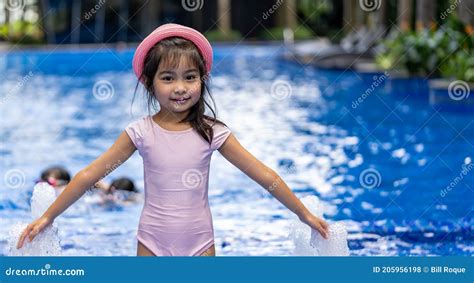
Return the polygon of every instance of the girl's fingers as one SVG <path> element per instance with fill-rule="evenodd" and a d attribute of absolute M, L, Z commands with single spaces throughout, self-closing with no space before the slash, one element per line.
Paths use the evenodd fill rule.
<path fill-rule="evenodd" d="M 324 221 L 322 223 L 323 228 L 327 231 L 328 231 L 329 227 L 328 223 Z"/>
<path fill-rule="evenodd" d="M 321 235 L 322 236 L 324 237 L 324 233 L 322 228 L 320 224 L 321 223 L 316 222 L 316 223 L 313 228 L 318 231 Z"/>
<path fill-rule="evenodd" d="M 326 239 L 329 233 L 329 227 L 328 223 L 322 220 L 321 219 L 320 223 L 319 223 L 322 229 L 326 236 Z"/>
<path fill-rule="evenodd" d="M 329 224 L 323 220 L 317 217 L 314 217 L 314 218 L 310 220 L 307 224 L 308 224 L 314 229 L 318 231 L 323 238 L 328 239 L 329 235 Z"/>
<path fill-rule="evenodd" d="M 29 241 L 31 242 L 36 236 L 39 232 L 39 228 L 37 226 L 36 229 L 35 227 L 29 235 Z"/>
<path fill-rule="evenodd" d="M 28 235 L 31 228 L 31 225 L 28 225 L 23 231 L 18 242 L 17 247 L 18 249 L 22 247 L 25 239 L 27 235 Z"/>
<path fill-rule="evenodd" d="M 31 230 L 31 226 L 29 225 L 25 231 L 23 233 L 21 241 L 21 246 L 23 246 L 23 244 L 26 238 L 29 234 Z"/>
<path fill-rule="evenodd" d="M 328 239 L 327 232 L 322 228 L 321 228 L 320 232 L 324 239 Z"/>
<path fill-rule="evenodd" d="M 325 224 L 319 223 L 319 228 L 318 230 L 323 237 L 323 238 L 327 239 L 328 237 L 327 229 L 323 226 Z"/>

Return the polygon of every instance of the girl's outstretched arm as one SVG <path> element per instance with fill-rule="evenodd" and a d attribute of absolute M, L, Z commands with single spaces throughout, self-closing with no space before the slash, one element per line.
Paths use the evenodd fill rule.
<path fill-rule="evenodd" d="M 16 248 L 21 248 L 27 236 L 30 241 L 47 226 L 53 222 L 55 218 L 81 197 L 84 193 L 98 181 L 106 176 L 129 158 L 134 152 L 136 148 L 127 133 L 123 131 L 116 141 L 108 150 L 86 167 L 76 174 L 64 190 L 45 212 L 42 216 L 27 226 L 20 237 Z"/>
<path fill-rule="evenodd" d="M 284 205 L 298 216 L 300 220 L 319 232 L 326 239 L 328 235 L 328 224 L 323 220 L 311 214 L 309 211 L 295 195 L 287 185 L 276 172 L 257 159 L 240 144 L 233 134 L 230 134 L 224 143 L 219 149 L 219 152 L 230 162 L 268 191 Z"/>

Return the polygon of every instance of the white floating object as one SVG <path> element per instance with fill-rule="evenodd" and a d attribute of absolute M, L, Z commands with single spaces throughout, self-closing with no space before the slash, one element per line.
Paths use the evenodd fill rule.
<path fill-rule="evenodd" d="M 319 232 L 311 228 L 311 236 L 310 245 L 316 249 L 316 253 L 321 256 L 349 256 L 349 251 L 347 243 L 347 231 L 343 223 L 335 223 L 329 225 L 329 238 L 325 239 L 321 236 Z"/>
<path fill-rule="evenodd" d="M 307 225 L 296 219 L 295 219 L 291 225 L 290 231 L 289 235 L 293 242 L 295 247 L 293 255 L 298 256 L 349 256 L 349 250 L 347 242 L 347 231 L 343 223 L 337 222 L 329 225 L 329 238 L 326 240 L 320 235 L 318 231 L 312 229 Z M 314 215 L 322 218 L 322 206 L 319 200 L 316 196 L 308 196 L 301 199 L 303 203 L 310 211 Z"/>
<path fill-rule="evenodd" d="M 54 223 L 46 228 L 34 238 L 32 242 L 30 242 L 26 238 L 21 249 L 16 248 L 17 243 L 22 232 L 27 227 L 28 223 L 17 223 L 11 227 L 8 240 L 8 256 L 60 256 L 61 254 L 60 240 L 58 234 L 58 229 Z M 33 219 L 39 218 L 44 212 L 54 201 L 56 197 L 55 189 L 48 184 L 41 182 L 34 186 L 31 207 L 31 212 Z"/>
<path fill-rule="evenodd" d="M 45 182 L 41 182 L 36 184 L 33 190 L 33 194 L 31 200 L 31 214 L 34 219 L 40 218 L 50 205 L 54 202 L 56 198 L 56 194 L 55 190 L 52 186 Z"/>

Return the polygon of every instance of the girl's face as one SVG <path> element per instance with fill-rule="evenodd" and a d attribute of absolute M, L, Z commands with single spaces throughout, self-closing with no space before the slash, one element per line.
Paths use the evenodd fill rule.
<path fill-rule="evenodd" d="M 171 64 L 160 64 L 153 80 L 154 94 L 160 105 L 161 109 L 165 109 L 171 112 L 179 113 L 187 111 L 199 100 L 201 93 L 201 77 L 197 68 L 182 56 L 177 67 L 170 67 Z"/>

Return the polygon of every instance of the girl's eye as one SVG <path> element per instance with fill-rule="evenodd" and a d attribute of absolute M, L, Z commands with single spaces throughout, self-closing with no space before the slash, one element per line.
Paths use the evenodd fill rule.
<path fill-rule="evenodd" d="M 165 76 L 161 78 L 161 80 L 166 81 L 171 81 L 174 79 L 170 76 Z"/>
<path fill-rule="evenodd" d="M 190 80 L 191 81 L 196 79 L 198 77 L 195 75 L 188 75 L 187 77 L 186 75 L 186 80 Z"/>

